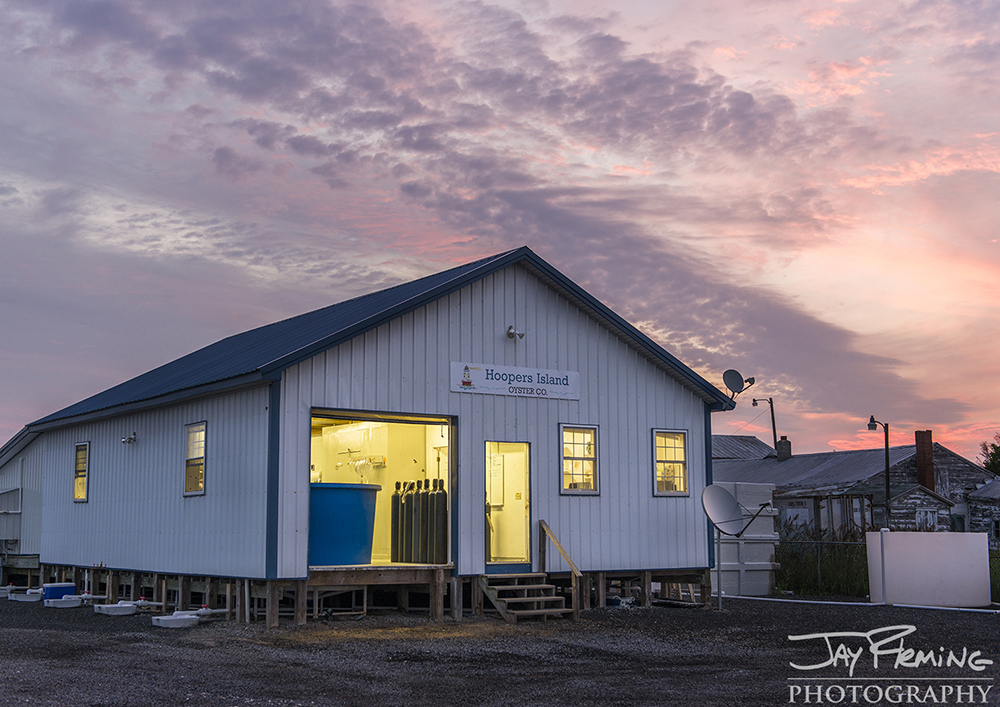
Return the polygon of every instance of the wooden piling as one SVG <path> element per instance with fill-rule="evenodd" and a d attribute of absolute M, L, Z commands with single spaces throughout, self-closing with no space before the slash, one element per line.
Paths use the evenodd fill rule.
<path fill-rule="evenodd" d="M 436 621 L 441 621 L 444 617 L 444 586 L 445 582 L 443 569 L 436 569 L 433 574 L 433 579 L 430 586 L 430 608 L 431 620 Z"/>
<path fill-rule="evenodd" d="M 116 604 L 118 600 L 119 587 L 120 581 L 119 573 L 116 571 L 108 571 L 106 574 L 106 585 L 105 604 Z"/>
<path fill-rule="evenodd" d="M 453 619 L 457 621 L 462 619 L 463 609 L 463 593 L 464 583 L 462 579 L 458 577 L 452 577 L 450 580 L 450 589 L 451 615 Z"/>
<path fill-rule="evenodd" d="M 266 621 L 266 625 L 268 629 L 277 628 L 279 621 L 279 597 L 280 595 L 277 581 L 270 580 L 266 582 L 266 601 L 265 605 Z"/>
<path fill-rule="evenodd" d="M 295 583 L 295 621 L 297 626 L 305 625 L 307 621 L 307 599 L 308 589 L 307 580 L 300 580 Z"/>

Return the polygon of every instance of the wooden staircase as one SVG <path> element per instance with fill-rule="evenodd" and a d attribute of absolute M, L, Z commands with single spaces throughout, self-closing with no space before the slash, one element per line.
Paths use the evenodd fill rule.
<path fill-rule="evenodd" d="M 546 620 L 551 617 L 561 617 L 574 612 L 573 607 L 566 607 L 565 597 L 557 594 L 555 585 L 547 582 L 547 574 L 543 573 L 488 575 L 479 576 L 479 584 L 484 594 L 508 623 L 516 624 L 519 619 L 531 617 Z"/>

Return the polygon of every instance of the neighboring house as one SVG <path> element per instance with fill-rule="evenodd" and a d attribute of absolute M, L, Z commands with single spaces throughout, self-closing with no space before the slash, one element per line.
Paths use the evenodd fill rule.
<path fill-rule="evenodd" d="M 713 477 L 715 481 L 769 483 L 775 484 L 775 501 L 781 520 L 810 525 L 823 531 L 850 529 L 865 530 L 883 525 L 885 498 L 885 448 L 799 455 L 792 455 L 789 441 L 782 437 L 776 456 L 762 458 L 716 459 L 713 464 Z M 970 529 L 969 494 L 996 478 L 994 474 L 932 441 L 931 431 L 916 431 L 915 445 L 889 448 L 891 526 L 896 529 L 963 530 Z M 713 448 L 725 448 L 713 439 Z"/>
<path fill-rule="evenodd" d="M 622 578 L 639 577 L 648 599 L 650 581 L 706 582 L 714 548 L 700 499 L 711 473 L 710 413 L 733 408 L 732 400 L 529 250 L 521 248 L 224 339 L 32 423 L 0 449 L 0 490 L 32 486 L 41 492 L 21 507 L 20 552 L 38 552 L 44 575 L 77 576 L 83 567 L 105 572 L 109 599 L 120 571 L 136 592 L 151 583 L 164 600 L 171 586 L 183 596 L 197 578 L 238 579 L 237 595 L 252 603 L 265 591 L 269 624 L 277 621 L 279 595 L 294 595 L 296 619 L 304 622 L 308 596 L 315 610 L 322 590 L 379 585 L 429 587 L 432 617 L 441 615 L 445 587 L 460 612 L 463 583 L 472 592 L 474 608 L 497 578 L 541 569 L 540 544 L 546 523 L 587 583 Z M 572 569 L 548 541 L 548 570 L 568 576 Z M 367 502 L 375 506 L 349 521 L 346 507 Z M 431 516 L 398 512 L 408 508 L 435 508 Z"/>
<path fill-rule="evenodd" d="M 991 548 L 995 549 L 1000 548 L 1000 480 L 995 480 L 968 494 L 969 522 L 969 530 L 973 532 L 980 532 L 985 533 L 989 536 Z"/>

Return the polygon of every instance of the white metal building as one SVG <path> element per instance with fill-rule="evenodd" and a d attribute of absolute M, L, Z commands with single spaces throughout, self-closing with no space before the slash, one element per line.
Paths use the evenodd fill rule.
<path fill-rule="evenodd" d="M 22 501 L 19 553 L 38 552 L 43 565 L 109 568 L 127 572 L 305 582 L 343 566 L 389 569 L 435 567 L 456 578 L 538 570 L 540 520 L 547 524 L 581 573 L 702 571 L 712 565 L 712 537 L 699 497 L 711 478 L 710 412 L 731 408 L 730 399 L 529 250 L 521 248 L 225 339 L 30 424 L 0 450 L 0 489 L 31 488 Z M 364 561 L 330 562 L 323 543 L 339 546 L 339 537 L 316 538 L 322 514 L 340 513 L 340 506 L 311 506 L 325 487 L 374 496 L 374 520 L 332 531 L 367 546 Z M 436 520 L 445 540 L 427 530 L 435 515 L 408 530 L 393 495 L 398 487 L 418 511 L 437 498 L 448 511 Z M 551 573 L 571 570 L 558 554 L 546 567 Z"/>

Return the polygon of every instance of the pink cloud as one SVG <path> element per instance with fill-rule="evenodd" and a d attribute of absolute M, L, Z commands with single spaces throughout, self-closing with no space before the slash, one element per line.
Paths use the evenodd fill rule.
<path fill-rule="evenodd" d="M 834 26 L 841 23 L 842 13 L 841 8 L 829 8 L 815 9 L 802 12 L 800 16 L 805 23 L 814 29 Z"/>
<path fill-rule="evenodd" d="M 970 144 L 943 147 L 930 151 L 921 159 L 914 159 L 887 165 L 881 164 L 872 164 L 865 167 L 869 174 L 862 177 L 844 179 L 841 183 L 856 188 L 877 191 L 884 187 L 900 186 L 925 180 L 937 176 L 947 176 L 963 171 L 979 171 L 1000 173 L 1000 134 L 995 133 L 981 136 L 988 139 Z"/>
<path fill-rule="evenodd" d="M 865 93 L 867 89 L 877 84 L 879 80 L 893 74 L 881 68 L 890 64 L 890 60 L 865 55 L 852 62 L 828 62 L 809 70 L 809 80 L 796 82 L 791 90 L 793 94 L 810 97 L 809 105 L 813 106 L 826 104 L 845 96 L 857 96 Z"/>
<path fill-rule="evenodd" d="M 731 59 L 740 59 L 745 57 L 748 52 L 742 51 L 738 51 L 734 46 L 721 46 L 714 49 L 713 54 L 720 57 Z"/>

